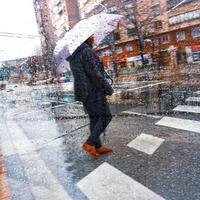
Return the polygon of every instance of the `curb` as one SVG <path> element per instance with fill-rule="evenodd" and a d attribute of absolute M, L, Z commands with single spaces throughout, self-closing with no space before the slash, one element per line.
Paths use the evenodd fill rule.
<path fill-rule="evenodd" d="M 150 118 L 155 119 L 160 119 L 164 116 L 154 115 L 146 114 L 130 111 L 124 111 L 120 113 L 120 116 L 138 116 Z"/>
<path fill-rule="evenodd" d="M 0 200 L 11 200 L 11 195 L 9 189 L 7 180 L 6 171 L 5 167 L 3 163 L 3 155 L 0 147 Z"/>

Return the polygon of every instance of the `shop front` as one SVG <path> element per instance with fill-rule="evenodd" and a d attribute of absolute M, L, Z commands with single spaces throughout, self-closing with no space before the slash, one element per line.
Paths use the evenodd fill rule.
<path fill-rule="evenodd" d="M 193 62 L 200 62 L 200 45 L 194 45 L 191 47 L 192 53 Z"/>

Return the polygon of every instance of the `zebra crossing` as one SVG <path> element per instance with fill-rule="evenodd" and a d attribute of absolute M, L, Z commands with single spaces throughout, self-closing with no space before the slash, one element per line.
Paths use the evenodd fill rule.
<path fill-rule="evenodd" d="M 21 127 L 18 126 L 15 122 L 11 120 L 7 131 L 11 133 L 8 135 L 4 134 L 5 140 L 6 141 L 3 145 L 6 156 L 11 156 L 18 153 L 25 167 L 26 173 L 31 191 L 35 198 L 39 200 L 44 199 L 52 199 L 56 200 L 73 199 L 57 178 L 51 171 L 44 161 L 41 158 L 39 154 L 35 151 L 35 147 L 25 134 Z M 76 185 L 85 196 L 90 200 L 108 200 L 112 199 L 119 200 L 123 199 L 128 200 L 164 200 L 164 197 L 150 189 L 146 186 L 137 181 L 107 162 L 104 162 L 87 175 L 82 178 Z M 151 159 L 165 141 L 165 139 L 147 134 L 143 132 L 127 144 L 128 148 L 133 149 L 143 153 Z M 155 124 L 158 126 L 164 126 L 166 127 L 184 130 L 200 133 L 200 119 L 199 121 L 187 119 L 165 116 Z M 179 105 L 173 110 L 180 113 L 185 112 L 195 114 L 200 114 L 200 106 L 183 105 Z M 12 141 L 8 140 L 11 135 L 12 137 Z M 32 151 L 31 155 L 26 153 Z"/>
<path fill-rule="evenodd" d="M 195 103 L 199 103 L 200 101 L 200 97 L 188 97 L 190 98 L 186 99 L 186 102 Z"/>
<path fill-rule="evenodd" d="M 200 106 L 196 105 L 196 103 L 200 102 L 200 97 L 192 96 L 186 99 L 186 105 L 179 105 L 172 110 L 179 113 L 177 114 L 186 113 L 196 115 L 197 115 L 199 120 L 186 119 L 182 118 L 172 117 L 165 116 L 155 124 L 158 125 L 167 127 L 184 130 L 197 133 L 200 133 Z M 200 94 L 200 91 L 198 91 L 193 94 Z M 184 117 L 183 114 L 182 116 Z"/>
<path fill-rule="evenodd" d="M 9 120 L 9 126 L 6 133 L 4 135 L 3 142 L 4 154 L 8 157 L 13 155 L 18 154 L 22 162 L 25 167 L 25 171 L 30 187 L 31 192 L 35 199 L 42 200 L 42 199 L 57 200 L 73 200 L 67 192 L 59 182 L 45 163 L 40 157 L 40 155 L 35 151 L 35 147 L 25 134 L 24 131 L 15 121 Z M 89 200 L 108 200 L 112 199 L 119 200 L 123 199 L 130 200 L 164 200 L 164 198 L 154 192 L 147 187 L 138 182 L 122 172 L 105 161 L 104 163 L 97 168 L 92 171 L 92 172 L 77 183 L 77 187 L 84 193 Z M 165 140 L 144 134 L 142 134 L 136 138 L 137 139 L 128 144 L 129 148 L 134 148 L 139 150 L 150 155 L 152 155 L 161 144 Z M 8 142 L 12 143 L 7 148 Z M 138 144 L 141 144 L 140 148 Z"/>
<path fill-rule="evenodd" d="M 198 91 L 194 93 L 197 95 L 200 95 L 200 91 Z"/>
<path fill-rule="evenodd" d="M 117 169 L 107 163 L 104 163 L 96 169 L 87 176 L 80 181 L 77 185 L 86 195 L 89 199 L 94 200 L 99 200 L 103 199 L 107 200 L 111 199 L 122 200 L 120 199 L 133 200 L 133 199 L 140 200 L 164 200 L 164 198 L 150 190 L 136 181 L 132 179 Z M 127 146 L 136 150 L 152 156 L 155 152 L 162 144 L 165 140 L 161 138 L 142 133 L 138 136 L 131 142 Z M 199 121 L 188 119 L 165 116 L 158 121 L 154 124 L 158 126 L 162 126 L 198 133 L 200 133 L 200 117 Z M 199 114 L 200 112 L 200 106 L 183 105 L 179 105 L 173 109 L 173 110 L 179 113 L 186 112 L 186 113 Z M 185 101 L 191 103 L 200 101 L 200 97 L 190 97 Z M 135 114 L 131 112 L 127 111 L 122 113 Z M 196 94 L 200 94 L 199 90 Z M 93 185 L 92 188 L 88 186 Z"/>
<path fill-rule="evenodd" d="M 198 113 L 200 113 L 200 106 L 195 106 L 183 105 L 179 105 L 173 109 L 174 111 L 183 112 Z"/>

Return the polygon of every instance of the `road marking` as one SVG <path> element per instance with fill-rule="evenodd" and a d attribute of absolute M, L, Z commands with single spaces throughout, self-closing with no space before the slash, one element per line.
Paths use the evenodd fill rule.
<path fill-rule="evenodd" d="M 77 185 L 83 193 L 87 196 L 89 200 L 112 200 L 110 199 L 117 200 L 164 200 L 164 198 L 163 198 L 152 191 L 138 182 L 131 178 L 112 166 L 105 162 L 87 176 L 80 181 Z"/>
<path fill-rule="evenodd" d="M 47 200 L 45 199 L 52 200 L 64 200 L 62 199 L 68 200 L 72 200 L 61 184 L 60 184 L 56 178 L 47 167 L 44 162 L 44 161 L 40 159 L 40 156 L 33 150 L 35 149 L 33 145 L 28 139 L 21 128 L 19 127 L 17 123 L 11 120 L 10 119 L 8 130 L 15 148 L 21 159 L 23 163 L 26 175 L 32 192 L 36 200 Z M 31 151 L 32 149 L 32 153 L 26 154 L 27 152 Z"/>
<path fill-rule="evenodd" d="M 200 102 L 200 97 L 190 97 L 185 100 L 188 102 Z"/>
<path fill-rule="evenodd" d="M 137 137 L 131 142 L 127 145 L 131 148 L 133 148 L 137 150 L 145 153 L 151 155 L 157 150 L 164 141 L 164 139 L 160 138 L 145 134 L 142 133 L 142 134 Z"/>
<path fill-rule="evenodd" d="M 196 92 L 194 93 L 199 95 L 200 93 L 200 91 L 196 91 L 198 92 Z"/>
<path fill-rule="evenodd" d="M 150 84 L 143 86 L 137 87 L 130 89 L 126 89 L 126 92 L 129 92 L 142 89 L 147 88 L 153 88 L 151 87 L 163 84 L 167 84 L 169 82 L 167 81 L 163 81 L 165 82 L 161 82 Z M 122 91 L 121 90 L 114 92 L 113 96 L 114 95 L 117 95 L 122 93 Z"/>
<path fill-rule="evenodd" d="M 156 125 L 159 125 L 173 128 L 189 131 L 193 132 L 200 133 L 200 121 L 190 120 L 177 118 L 167 117 L 163 117 L 161 120 L 156 123 Z"/>
<path fill-rule="evenodd" d="M 180 105 L 178 106 L 172 110 L 182 112 L 195 113 L 200 113 L 200 106 L 192 106 L 184 105 Z"/>
<path fill-rule="evenodd" d="M 153 115 L 142 113 L 130 111 L 123 111 L 122 114 L 132 115 L 137 116 L 141 116 L 153 118 L 158 119 L 162 118 L 162 116 L 154 115 Z"/>
<path fill-rule="evenodd" d="M 132 89 L 128 89 L 125 91 L 133 91 L 138 89 L 149 88 L 153 88 L 151 87 L 163 84 L 167 84 L 168 82 L 169 81 L 165 81 L 161 82 L 150 84 L 143 86 L 137 87 Z"/>

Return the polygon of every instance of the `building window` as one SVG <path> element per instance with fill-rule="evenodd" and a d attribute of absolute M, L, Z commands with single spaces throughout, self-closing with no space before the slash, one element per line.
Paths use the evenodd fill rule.
<path fill-rule="evenodd" d="M 102 56 L 108 56 L 112 54 L 112 53 L 110 49 L 107 49 L 102 51 Z"/>
<path fill-rule="evenodd" d="M 133 46 L 131 44 L 127 44 L 126 47 L 126 51 L 133 51 Z"/>
<path fill-rule="evenodd" d="M 64 13 L 63 9 L 62 11 L 61 9 L 58 14 L 60 16 L 62 16 Z"/>
<path fill-rule="evenodd" d="M 171 24 L 171 25 L 185 22 L 196 19 L 200 18 L 200 9 L 193 11 L 177 15 L 173 17 L 169 18 L 169 24 Z"/>
<path fill-rule="evenodd" d="M 200 51 L 197 51 L 192 53 L 193 61 L 195 62 L 200 61 Z"/>
<path fill-rule="evenodd" d="M 117 54 L 121 54 L 123 51 L 122 47 L 118 47 L 116 50 L 116 52 Z"/>
<path fill-rule="evenodd" d="M 104 51 L 102 50 L 98 52 L 97 53 L 100 58 L 103 58 L 104 54 Z"/>
<path fill-rule="evenodd" d="M 54 0 L 53 4 L 54 2 L 54 5 L 56 5 L 60 3 L 60 0 Z"/>
<path fill-rule="evenodd" d="M 61 4 L 61 1 L 58 1 L 56 5 L 58 8 Z"/>
<path fill-rule="evenodd" d="M 130 13 L 127 15 L 126 14 L 126 18 L 130 21 L 133 21 L 135 18 L 134 14 Z"/>
<path fill-rule="evenodd" d="M 103 55 L 106 56 L 110 56 L 112 53 L 110 49 L 106 49 L 108 50 L 104 50 Z"/>
<path fill-rule="evenodd" d="M 115 41 L 120 40 L 120 36 L 119 32 L 114 32 L 114 39 Z"/>
<path fill-rule="evenodd" d="M 199 0 L 184 0 L 186 1 L 180 0 L 167 0 L 167 8 L 170 9 L 178 5 L 178 4 L 182 5 L 186 5 L 185 4 L 197 1 Z"/>
<path fill-rule="evenodd" d="M 158 29 L 156 30 L 161 29 L 162 29 L 162 23 L 159 19 L 159 21 L 156 21 L 154 25 L 155 25 L 155 29 Z"/>
<path fill-rule="evenodd" d="M 124 7 L 126 9 L 132 8 L 134 5 L 134 3 L 127 3 L 129 4 L 125 4 Z"/>
<path fill-rule="evenodd" d="M 164 44 L 165 43 L 169 42 L 169 35 L 167 34 L 165 34 L 161 36 L 161 40 Z"/>
<path fill-rule="evenodd" d="M 153 16 L 157 16 L 160 15 L 160 4 L 155 4 L 157 5 L 152 6 L 152 12 Z"/>
<path fill-rule="evenodd" d="M 109 13 L 115 13 L 117 11 L 117 7 L 115 6 L 111 6 L 113 7 L 108 8 Z"/>
<path fill-rule="evenodd" d="M 185 40 L 185 32 L 184 31 L 180 31 L 176 33 L 176 35 L 177 41 Z"/>
<path fill-rule="evenodd" d="M 167 0 L 167 8 L 169 9 L 177 5 L 184 0 Z"/>
<path fill-rule="evenodd" d="M 154 38 L 153 37 L 152 42 L 154 46 L 158 46 L 159 44 L 159 39 L 158 38 Z"/>
<path fill-rule="evenodd" d="M 132 37 L 136 35 L 136 28 L 129 28 L 131 29 L 127 29 L 127 35 L 130 37 Z"/>
<path fill-rule="evenodd" d="M 192 33 L 191 33 L 193 38 L 200 37 L 200 26 L 198 26 L 193 28 L 192 29 Z"/>

